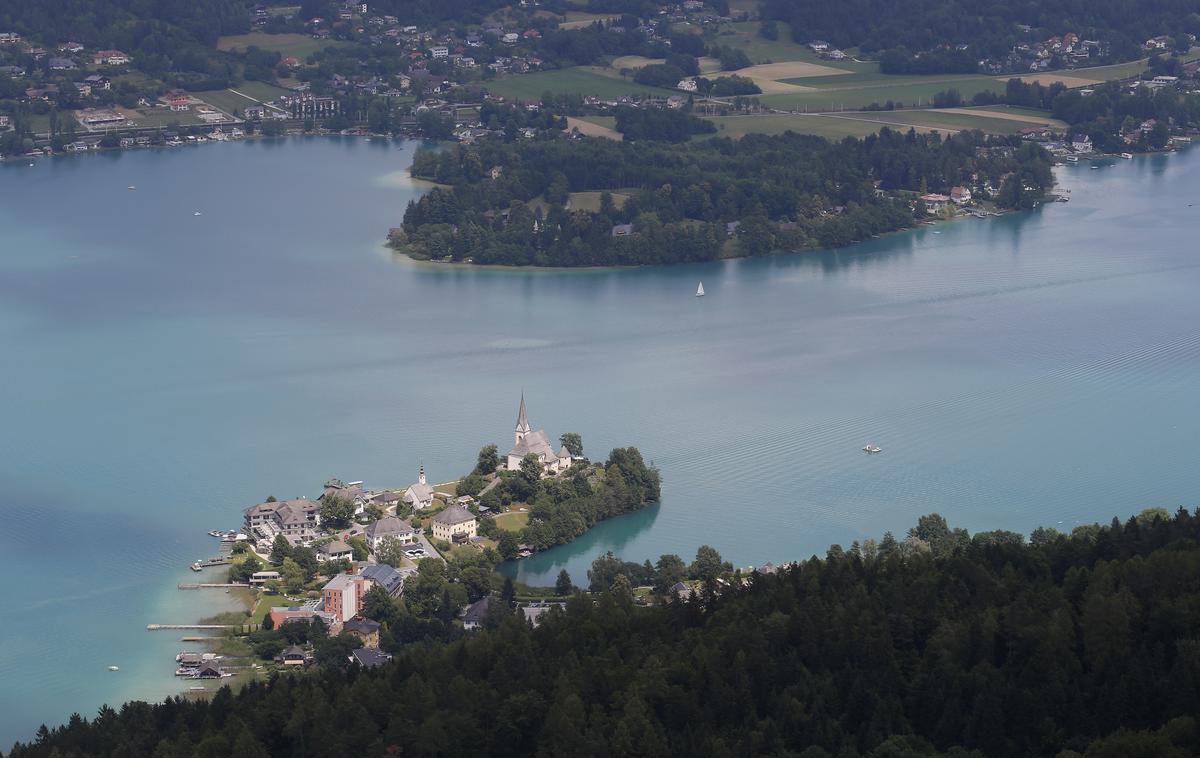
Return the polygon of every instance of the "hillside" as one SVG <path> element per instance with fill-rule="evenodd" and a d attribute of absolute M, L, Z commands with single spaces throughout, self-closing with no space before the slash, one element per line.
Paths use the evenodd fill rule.
<path fill-rule="evenodd" d="M 903 542 L 886 535 L 770 574 L 730 575 L 727 589 L 714 582 L 691 600 L 654 607 L 636 607 L 623 577 L 597 597 L 578 594 L 533 631 L 518 618 L 494 613 L 483 629 L 451 644 L 414 644 L 381 669 L 285 676 L 232 693 L 224 689 L 210 702 L 134 703 L 40 733 L 35 744 L 16 746 L 9 758 L 129 755 L 162 756 L 604 755 L 975 756 L 1185 756 L 1200 750 L 1195 714 L 1200 710 L 1200 514 L 1181 509 L 1173 516 L 1150 514 L 1106 526 L 1080 526 L 1070 535 L 1038 528 L 1028 542 L 1018 533 L 951 530 L 940 516 L 924 516 Z"/>

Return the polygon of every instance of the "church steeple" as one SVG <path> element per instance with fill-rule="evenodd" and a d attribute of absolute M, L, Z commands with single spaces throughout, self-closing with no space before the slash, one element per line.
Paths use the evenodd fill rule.
<path fill-rule="evenodd" d="M 519 444 L 525 435 L 532 431 L 527 418 L 527 413 L 523 393 L 522 391 L 518 417 L 515 430 L 515 444 Z"/>

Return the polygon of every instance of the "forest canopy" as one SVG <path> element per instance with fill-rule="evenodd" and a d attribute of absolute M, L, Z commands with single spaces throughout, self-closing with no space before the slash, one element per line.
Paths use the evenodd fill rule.
<path fill-rule="evenodd" d="M 517 265 L 633 265 L 710 260 L 729 254 L 728 239 L 737 241 L 736 255 L 840 246 L 911 225 L 926 213 L 916 193 L 950 191 L 953 186 L 991 181 L 1002 207 L 1030 207 L 1052 183 L 1049 156 L 1035 144 L 963 131 L 945 139 L 936 134 L 899 133 L 885 127 L 878 135 L 836 142 L 791 132 L 775 136 L 749 135 L 737 141 L 723 138 L 669 144 L 654 140 L 553 139 L 503 143 L 494 141 L 416 153 L 412 174 L 444 184 L 408 205 L 401 235 L 393 235 L 393 245 L 417 258 Z M 691 117 L 679 113 L 670 121 L 625 116 L 618 127 L 670 140 L 689 127 Z M 596 210 L 571 206 L 572 193 L 601 192 Z M 1005 145 L 1006 151 L 976 150 Z"/>

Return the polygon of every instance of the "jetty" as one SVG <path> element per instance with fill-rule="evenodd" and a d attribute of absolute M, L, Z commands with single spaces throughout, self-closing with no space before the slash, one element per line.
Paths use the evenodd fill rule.
<path fill-rule="evenodd" d="M 177 630 L 221 630 L 235 628 L 239 628 L 243 625 L 233 624 L 163 624 L 152 623 L 147 625 L 147 630 L 151 631 L 176 629 Z"/>
<path fill-rule="evenodd" d="M 251 585 L 244 583 L 178 583 L 177 588 L 183 590 L 189 590 L 205 588 L 249 588 Z"/>

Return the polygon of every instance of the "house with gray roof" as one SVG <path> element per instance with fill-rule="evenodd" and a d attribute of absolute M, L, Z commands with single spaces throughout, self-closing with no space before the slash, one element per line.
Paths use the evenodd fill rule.
<path fill-rule="evenodd" d="M 475 515 L 461 505 L 451 505 L 440 512 L 431 519 L 431 526 L 434 537 L 450 542 L 464 542 L 475 537 L 477 533 L 477 521 Z"/>
<path fill-rule="evenodd" d="M 396 597 L 402 594 L 407 574 L 387 564 L 370 564 L 361 571 L 360 576 L 373 584 L 381 587 L 392 597 Z"/>
<path fill-rule="evenodd" d="M 372 550 L 378 550 L 386 538 L 395 538 L 403 544 L 411 544 L 418 540 L 419 530 L 415 529 L 407 520 L 392 516 L 388 516 L 367 526 L 364 531 L 365 539 Z"/>
<path fill-rule="evenodd" d="M 327 562 L 353 558 L 353 549 L 346 543 L 341 540 L 335 539 L 333 541 L 319 545 L 315 550 L 317 562 Z"/>
<path fill-rule="evenodd" d="M 350 654 L 349 661 L 365 668 L 372 668 L 384 665 L 391 660 L 392 656 L 375 649 L 365 647 L 356 649 Z"/>

